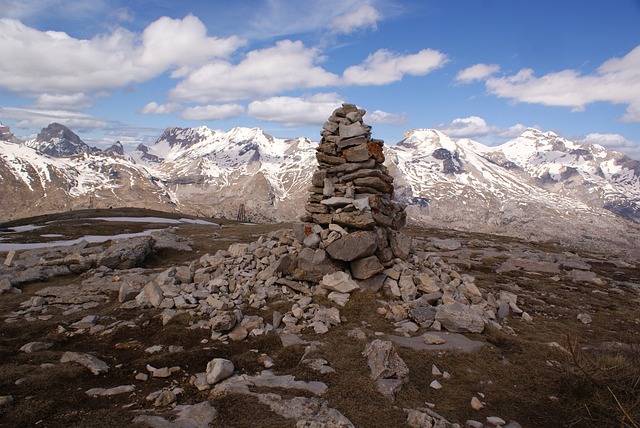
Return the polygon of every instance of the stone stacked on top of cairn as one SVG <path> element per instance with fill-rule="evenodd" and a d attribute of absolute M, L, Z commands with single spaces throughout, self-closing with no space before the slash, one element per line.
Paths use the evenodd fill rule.
<path fill-rule="evenodd" d="M 335 110 L 324 125 L 316 155 L 318 166 L 312 177 L 312 184 L 306 207 L 306 213 L 294 227 L 298 239 L 303 243 L 305 255 L 301 254 L 294 279 L 319 281 L 322 275 L 340 270 L 351 273 L 352 278 L 378 284 L 375 288 L 381 286 L 386 276 L 379 274 L 386 268 L 392 266 L 395 258 L 407 259 L 411 250 L 411 239 L 399 231 L 406 223 L 405 206 L 393 202 L 393 180 L 384 164 L 383 141 L 371 138 L 371 127 L 362 122 L 366 111 L 351 104 L 345 104 Z M 300 266 L 300 262 L 311 258 L 306 269 Z M 306 275 L 311 271 L 318 270 L 314 274 Z"/>

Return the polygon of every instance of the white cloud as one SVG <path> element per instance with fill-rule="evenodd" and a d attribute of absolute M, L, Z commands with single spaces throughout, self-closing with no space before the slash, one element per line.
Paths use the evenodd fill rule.
<path fill-rule="evenodd" d="M 109 13 L 109 15 L 113 17 L 119 22 L 131 22 L 134 20 L 134 16 L 135 14 L 127 7 L 122 7 L 114 10 Z"/>
<path fill-rule="evenodd" d="M 408 122 L 408 115 L 404 113 L 397 114 L 385 112 L 380 110 L 375 110 L 372 112 L 367 114 L 365 118 L 365 122 L 369 122 L 373 124 L 389 124 L 401 126 L 402 125 L 406 125 Z"/>
<path fill-rule="evenodd" d="M 103 0 L 81 1 L 55 0 L 0 0 L 0 17 L 5 17 L 17 19 L 45 16 L 50 19 L 53 15 L 57 17 L 62 16 L 66 17 L 71 16 L 81 17 L 89 16 L 97 10 L 103 10 L 109 7 Z"/>
<path fill-rule="evenodd" d="M 476 116 L 471 116 L 464 118 L 457 118 L 447 124 L 441 124 L 437 126 L 437 129 L 449 136 L 459 138 L 457 137 L 471 138 L 484 136 L 490 133 L 491 129 L 483 118 Z"/>
<path fill-rule="evenodd" d="M 0 107 L 0 116 L 7 119 L 11 119 L 16 121 L 15 127 L 20 128 L 43 128 L 54 122 L 62 124 L 72 129 L 83 128 L 102 128 L 107 127 L 110 123 L 109 121 L 85 114 L 76 112 L 61 110 L 33 109 Z"/>
<path fill-rule="evenodd" d="M 493 64 L 484 64 L 480 63 L 469 67 L 462 70 L 456 75 L 455 80 L 461 83 L 470 83 L 477 80 L 483 80 L 500 70 L 500 66 Z"/>
<path fill-rule="evenodd" d="M 248 13 L 243 25 L 234 30 L 249 38 L 262 39 L 286 38 L 298 34 L 329 31 L 333 34 L 337 34 L 336 21 L 342 21 L 340 29 L 351 30 L 375 27 L 376 23 L 382 19 L 381 7 L 389 4 L 388 0 L 334 0 L 308 1 L 303 4 L 295 4 L 289 0 L 271 0 L 263 2 L 257 2 Z M 379 15 L 374 17 L 374 10 Z"/>
<path fill-rule="evenodd" d="M 517 124 L 507 128 L 499 128 L 495 133 L 498 137 L 511 138 L 515 138 L 520 136 L 527 128 L 531 128 L 540 129 L 540 126 L 536 125 L 530 126 L 526 126 L 522 124 Z"/>
<path fill-rule="evenodd" d="M 150 102 L 144 106 L 138 113 L 148 115 L 154 114 L 152 115 L 163 114 L 170 114 L 179 111 L 183 108 L 181 104 L 177 103 L 172 103 L 158 104 L 155 102 Z"/>
<path fill-rule="evenodd" d="M 83 93 L 69 94 L 54 94 L 42 93 L 36 100 L 35 107 L 42 109 L 56 109 L 71 110 L 75 111 L 84 109 L 89 107 L 93 104 L 93 99 Z"/>
<path fill-rule="evenodd" d="M 381 18 L 381 16 L 377 9 L 369 4 L 364 4 L 357 8 L 357 9 L 334 18 L 330 26 L 331 29 L 337 33 L 350 34 L 359 29 L 366 28 L 370 28 L 374 30 L 377 28 L 377 23 Z"/>
<path fill-rule="evenodd" d="M 442 67 L 448 61 L 446 55 L 438 51 L 430 49 L 425 49 L 415 54 L 407 55 L 400 55 L 389 51 L 385 49 L 380 49 L 370 56 L 360 65 L 348 67 L 344 72 L 343 77 L 344 84 L 363 85 L 386 85 L 401 80 L 405 75 L 422 76 L 427 74 L 432 71 Z"/>
<path fill-rule="evenodd" d="M 213 120 L 225 120 L 239 115 L 244 112 L 244 106 L 237 104 L 224 104 L 222 105 L 213 105 L 197 106 L 185 109 L 180 115 L 181 118 L 194 121 Z"/>
<path fill-rule="evenodd" d="M 537 103 L 545 105 L 570 107 L 575 111 L 583 111 L 588 104 L 599 102 L 604 102 L 627 105 L 627 110 L 622 120 L 628 122 L 640 122 L 640 45 L 622 57 L 609 59 L 598 68 L 596 74 L 582 75 L 577 71 L 568 69 L 536 77 L 532 69 L 523 69 L 511 76 L 491 77 L 486 80 L 486 85 L 489 92 L 499 97 L 512 99 L 519 102 L 532 103 Z"/>
<path fill-rule="evenodd" d="M 106 34 L 100 34 L 88 40 L 74 38 L 63 32 L 39 31 L 12 19 L 0 19 L 0 49 L 3 59 L 0 63 L 0 87 L 28 96 L 37 96 L 42 93 L 67 94 L 85 93 L 118 88 L 131 83 L 143 82 L 171 69 L 198 66 L 214 58 L 226 57 L 243 43 L 240 39 L 233 37 L 222 39 L 207 36 L 204 24 L 196 17 L 190 15 L 182 19 L 161 18 L 151 24 L 139 35 L 120 28 Z"/>
<path fill-rule="evenodd" d="M 507 128 L 488 125 L 484 119 L 478 116 L 471 116 L 463 118 L 457 118 L 449 123 L 440 124 L 436 128 L 447 135 L 454 138 L 468 138 L 472 139 L 489 136 L 489 137 L 514 138 L 522 134 L 528 128 L 520 123 Z"/>
<path fill-rule="evenodd" d="M 624 152 L 635 152 L 640 155 L 640 146 L 636 143 L 619 134 L 612 134 L 590 133 L 577 141 L 582 144 L 597 144 L 609 149 Z"/>
<path fill-rule="evenodd" d="M 290 127 L 312 125 L 321 126 L 332 113 L 337 108 L 344 102 L 337 93 L 322 93 L 306 97 L 297 98 L 295 97 L 273 97 L 263 100 L 251 102 L 248 107 L 248 114 L 258 120 L 272 122 L 280 122 L 285 126 Z"/>
<path fill-rule="evenodd" d="M 322 58 L 318 49 L 307 48 L 299 41 L 281 40 L 272 47 L 249 52 L 239 64 L 235 65 L 226 61 L 213 61 L 194 71 L 174 88 L 170 93 L 171 99 L 204 103 L 223 101 L 233 101 L 297 89 L 306 89 L 337 84 L 339 80 L 337 76 L 316 65 Z"/>

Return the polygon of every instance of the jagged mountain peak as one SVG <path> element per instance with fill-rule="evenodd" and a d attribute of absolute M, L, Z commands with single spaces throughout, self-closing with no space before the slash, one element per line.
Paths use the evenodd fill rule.
<path fill-rule="evenodd" d="M 154 145 L 157 145 L 165 143 L 172 147 L 179 146 L 183 148 L 188 147 L 210 138 L 215 132 L 204 126 L 190 128 L 168 127 L 158 139 Z"/>
<path fill-rule="evenodd" d="M 404 133 L 404 137 L 396 146 L 408 149 L 416 149 L 425 154 L 428 154 L 440 149 L 444 149 L 451 153 L 456 152 L 459 148 L 455 141 L 445 134 L 435 129 L 414 129 Z"/>
<path fill-rule="evenodd" d="M 126 156 L 123 145 L 122 145 L 120 141 L 116 141 L 113 145 L 103 151 L 103 153 L 111 156 L 122 157 Z"/>
<path fill-rule="evenodd" d="M 11 131 L 9 127 L 4 125 L 3 126 L 0 122 L 0 141 L 6 141 L 12 143 L 18 143 L 20 142 Z"/>
<path fill-rule="evenodd" d="M 64 125 L 54 122 L 41 130 L 35 140 L 31 140 L 25 143 L 27 146 L 31 147 L 44 154 L 54 157 L 69 157 L 85 153 L 91 153 L 99 150 L 89 146 L 80 139 L 80 137 Z"/>

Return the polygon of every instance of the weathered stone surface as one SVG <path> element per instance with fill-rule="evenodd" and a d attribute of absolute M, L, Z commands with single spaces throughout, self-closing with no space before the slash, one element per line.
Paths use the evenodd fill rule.
<path fill-rule="evenodd" d="M 314 250 L 310 248 L 304 248 L 299 254 L 296 261 L 296 266 L 291 274 L 293 279 L 303 281 L 320 282 L 320 281 L 324 275 L 337 271 L 340 268 L 333 262 L 329 258 L 325 250 L 319 249 Z"/>
<path fill-rule="evenodd" d="M 369 132 L 369 128 L 361 123 L 357 122 L 350 124 L 341 124 L 339 127 L 339 135 L 341 140 L 361 136 L 366 136 Z"/>
<path fill-rule="evenodd" d="M 157 308 L 161 306 L 164 296 L 162 290 L 154 281 L 149 282 L 135 298 L 139 305 L 143 307 L 150 305 Z"/>
<path fill-rule="evenodd" d="M 376 256 L 367 257 L 352 261 L 350 265 L 352 277 L 357 279 L 364 280 L 370 278 L 384 270 L 384 266 L 380 262 Z"/>
<path fill-rule="evenodd" d="M 482 316 L 470 306 L 466 306 L 458 302 L 438 306 L 436 314 L 436 320 L 439 321 L 446 330 L 459 333 L 464 332 L 481 333 L 484 329 L 484 321 Z"/>
<path fill-rule="evenodd" d="M 316 427 L 355 428 L 351 421 L 336 409 L 331 407 L 326 401 L 316 397 L 296 397 L 287 399 L 275 394 L 260 394 L 258 397 L 261 403 L 268 405 L 272 411 L 281 416 L 296 421 L 296 427 Z"/>
<path fill-rule="evenodd" d="M 356 282 L 352 280 L 348 273 L 342 271 L 338 271 L 331 274 L 328 274 L 323 277 L 320 283 L 320 286 L 325 289 L 341 293 L 350 293 L 360 288 Z"/>
<path fill-rule="evenodd" d="M 20 348 L 20 351 L 27 353 L 32 353 L 51 348 L 53 345 L 53 343 L 41 342 L 31 342 L 24 345 Z"/>
<path fill-rule="evenodd" d="M 96 396 L 111 396 L 121 394 L 134 392 L 136 388 L 132 385 L 122 385 L 115 387 L 106 389 L 104 388 L 93 388 L 86 391 L 85 392 L 87 395 L 95 397 Z"/>
<path fill-rule="evenodd" d="M 398 346 L 405 347 L 420 351 L 446 352 L 463 353 L 475 353 L 480 351 L 483 346 L 483 342 L 470 339 L 461 334 L 448 332 L 433 331 L 433 332 L 426 333 L 421 336 L 409 337 L 389 335 L 388 339 Z"/>
<path fill-rule="evenodd" d="M 4 262 L 4 266 L 10 267 L 13 263 L 14 260 L 16 256 L 16 252 L 15 249 L 10 249 L 7 254 Z"/>
<path fill-rule="evenodd" d="M 80 364 L 89 369 L 94 375 L 98 375 L 109 371 L 109 367 L 107 363 L 91 355 L 73 352 L 65 352 L 62 356 L 60 362 L 62 363 L 71 362 L 75 362 Z"/>
<path fill-rule="evenodd" d="M 394 256 L 403 260 L 407 258 L 411 252 L 412 248 L 412 238 L 403 233 L 399 231 L 392 231 L 389 235 L 389 243 L 390 247 L 393 252 Z"/>
<path fill-rule="evenodd" d="M 229 360 L 221 358 L 216 358 L 208 362 L 206 369 L 206 379 L 209 384 L 213 385 L 231 376 L 235 369 L 234 364 Z"/>
<path fill-rule="evenodd" d="M 229 331 L 236 325 L 237 321 L 237 316 L 232 312 L 226 311 L 228 312 L 219 312 L 216 316 L 211 319 L 211 330 L 220 332 Z"/>
<path fill-rule="evenodd" d="M 318 162 L 331 165 L 338 165 L 346 163 L 346 159 L 343 157 L 333 156 L 318 152 L 316 155 Z"/>
<path fill-rule="evenodd" d="M 8 278 L 3 278 L 1 279 L 0 280 L 0 295 L 4 293 L 21 293 L 21 290 L 17 288 L 13 287 L 13 285 L 10 279 Z"/>
<path fill-rule="evenodd" d="M 368 343 L 362 355 L 367 358 L 367 362 L 371 371 L 371 378 L 375 380 L 381 393 L 393 402 L 395 394 L 402 388 L 404 383 L 408 382 L 409 368 L 398 354 L 392 342 L 378 339 Z"/>
<path fill-rule="evenodd" d="M 353 182 L 356 186 L 359 186 L 371 188 L 383 193 L 392 194 L 393 190 L 393 186 L 386 181 L 378 177 L 363 177 L 354 179 Z"/>
<path fill-rule="evenodd" d="M 341 213 L 337 213 L 332 215 L 332 221 L 344 227 L 348 227 L 353 228 L 366 230 L 368 229 L 372 229 L 376 224 L 371 213 L 367 212 L 343 212 Z"/>
<path fill-rule="evenodd" d="M 430 327 L 435 319 L 436 313 L 436 309 L 424 296 L 420 298 L 412 301 L 408 305 L 408 311 L 412 319 L 422 326 L 425 327 Z"/>
<path fill-rule="evenodd" d="M 326 248 L 327 253 L 334 259 L 346 261 L 350 261 L 361 258 L 373 255 L 377 248 L 377 234 L 373 231 L 368 231 L 360 230 L 343 236 L 330 244 Z"/>
<path fill-rule="evenodd" d="M 370 155 L 369 150 L 367 144 L 359 144 L 361 145 L 354 146 L 344 150 L 343 153 L 345 159 L 349 162 L 363 162 L 369 159 Z"/>
<path fill-rule="evenodd" d="M 139 265 L 152 251 L 155 240 L 150 236 L 141 236 L 127 239 L 115 242 L 102 253 L 99 256 L 96 262 L 98 266 L 103 266 L 115 269 L 129 269 Z"/>

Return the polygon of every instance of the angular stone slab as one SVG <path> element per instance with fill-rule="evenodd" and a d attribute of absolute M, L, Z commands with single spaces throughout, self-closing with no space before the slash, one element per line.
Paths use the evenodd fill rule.
<path fill-rule="evenodd" d="M 321 249 L 314 250 L 310 248 L 304 248 L 300 253 L 297 258 L 296 266 L 292 273 L 292 278 L 296 280 L 301 280 L 319 283 L 324 275 L 340 270 L 338 266 L 330 260 L 326 252 Z"/>
<path fill-rule="evenodd" d="M 341 139 L 347 139 L 360 136 L 364 136 L 368 134 L 370 130 L 370 127 L 364 125 L 358 122 L 350 124 L 341 124 L 339 127 L 339 135 Z"/>
<path fill-rule="evenodd" d="M 430 331 L 424 335 L 436 336 L 444 341 L 442 344 L 429 344 L 430 340 L 425 340 L 424 336 L 406 337 L 402 336 L 390 335 L 387 338 L 398 346 L 405 347 L 420 351 L 439 352 L 466 353 L 476 353 L 480 351 L 483 345 L 483 342 L 470 339 L 463 335 L 458 333 L 434 331 Z"/>
<path fill-rule="evenodd" d="M 363 280 L 370 278 L 384 270 L 384 266 L 380 262 L 376 256 L 373 255 L 368 257 L 363 258 L 352 261 L 350 266 L 353 278 Z"/>
<path fill-rule="evenodd" d="M 376 224 L 376 223 L 371 213 L 367 212 L 344 212 L 338 213 L 332 215 L 332 221 L 344 227 L 351 227 L 359 229 L 372 229 Z"/>
<path fill-rule="evenodd" d="M 109 371 L 109 367 L 107 363 L 91 355 L 73 352 L 68 351 L 63 354 L 60 360 L 61 363 L 74 362 L 78 363 L 82 365 L 91 371 L 94 375 L 98 375 Z"/>
<path fill-rule="evenodd" d="M 458 302 L 438 306 L 436 314 L 436 320 L 440 322 L 445 329 L 452 332 L 464 332 L 481 333 L 484 329 L 484 321 L 482 316 L 471 307 Z"/>
<path fill-rule="evenodd" d="M 348 273 L 342 271 L 338 271 L 331 274 L 325 275 L 320 283 L 320 286 L 325 289 L 341 293 L 350 293 L 354 291 L 359 289 L 360 287 L 356 282 L 352 280 Z"/>
<path fill-rule="evenodd" d="M 343 153 L 344 158 L 349 162 L 363 162 L 371 158 L 367 144 L 359 144 L 361 145 L 354 146 L 344 150 Z"/>
<path fill-rule="evenodd" d="M 366 231 L 357 231 L 341 237 L 327 246 L 326 249 L 331 258 L 346 261 L 351 261 L 373 255 L 377 248 L 377 234 L 373 231 Z"/>

